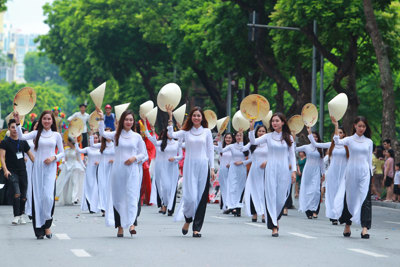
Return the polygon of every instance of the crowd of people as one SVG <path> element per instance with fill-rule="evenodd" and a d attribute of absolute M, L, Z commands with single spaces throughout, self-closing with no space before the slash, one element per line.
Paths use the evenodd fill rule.
<path fill-rule="evenodd" d="M 278 112 L 273 114 L 267 126 L 251 119 L 249 132 L 240 129 L 235 133 L 215 134 L 209 128 L 203 110 L 199 107 L 192 108 L 183 125 L 174 124 L 172 106 L 165 107 L 169 117 L 168 126 L 157 135 L 154 126 L 143 116 L 137 121 L 132 111 L 126 109 L 117 121 L 110 105 L 105 105 L 105 115 L 101 109 L 95 108 L 99 118 L 98 133 L 87 127 L 89 115 L 86 111 L 86 105 L 82 104 L 79 110 L 63 122 L 64 115 L 57 106 L 51 111 L 45 111 L 38 117 L 31 113 L 30 120 L 22 126 L 17 112 L 8 123 L 9 136 L 0 143 L 0 157 L 3 174 L 8 180 L 13 194 L 13 224 L 26 224 L 25 213 L 32 221 L 36 239 L 52 238 L 51 226 L 56 202 L 60 205 L 80 205 L 82 211 L 102 214 L 105 218 L 105 225 L 117 228 L 117 237 L 123 237 L 126 228 L 132 236 L 137 233 L 137 223 L 142 204 L 157 205 L 160 213 L 185 221 L 181 231 L 183 235 L 187 234 L 192 223 L 193 237 L 200 237 L 210 193 L 210 185 L 216 186 L 212 199 L 219 203 L 223 213 L 241 217 L 243 207 L 252 221 L 257 223 L 259 216 L 272 232 L 273 237 L 279 237 L 279 220 L 288 214 L 288 208 L 292 207 L 292 185 L 294 185 L 295 198 L 299 199 L 299 211 L 304 213 L 308 219 L 317 219 L 324 194 L 327 218 L 334 224 L 345 224 L 343 236 L 350 237 L 352 223 L 361 224 L 361 237 L 368 240 L 371 223 L 371 197 L 388 201 L 400 201 L 400 164 L 395 162 L 390 140 L 384 140 L 383 147 L 373 145 L 370 126 L 364 117 L 355 117 L 352 135 L 346 133 L 332 116 L 335 129 L 331 142 L 325 142 L 307 126 L 309 144 L 298 146 L 296 137 L 289 128 L 285 115 Z M 63 133 L 74 118 L 80 118 L 84 124 L 81 140 L 71 137 L 63 138 Z M 182 196 L 176 210 L 177 190 L 182 179 Z"/>

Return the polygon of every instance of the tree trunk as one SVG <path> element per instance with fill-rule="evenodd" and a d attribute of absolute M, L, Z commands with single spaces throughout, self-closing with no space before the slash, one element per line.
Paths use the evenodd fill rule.
<path fill-rule="evenodd" d="M 396 136 L 395 125 L 396 127 L 395 104 L 395 96 L 391 68 L 386 47 L 379 30 L 376 20 L 371 0 L 363 0 L 365 18 L 366 20 L 366 29 L 369 34 L 373 44 L 377 59 L 380 72 L 380 77 L 381 79 L 380 84 L 382 91 L 382 100 L 383 104 L 382 115 L 382 139 L 391 139 L 393 147 L 396 152 L 396 157 L 400 157 L 400 152 L 397 148 L 398 142 Z"/>

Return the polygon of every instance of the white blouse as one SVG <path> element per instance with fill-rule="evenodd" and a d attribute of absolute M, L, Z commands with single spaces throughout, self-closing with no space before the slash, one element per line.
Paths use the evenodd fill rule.
<path fill-rule="evenodd" d="M 183 139 L 185 143 L 186 152 L 185 159 L 196 160 L 202 160 L 207 159 L 209 164 L 209 168 L 214 168 L 214 148 L 212 136 L 210 129 L 206 129 L 201 126 L 198 128 L 193 127 L 188 131 L 181 130 L 175 133 L 172 126 L 168 126 L 168 134 L 171 138 L 178 139 Z"/>
<path fill-rule="evenodd" d="M 167 140 L 167 145 L 164 150 L 163 152 L 161 149 L 162 142 L 161 140 L 157 140 L 155 136 L 150 135 L 150 134 L 146 129 L 145 133 L 147 138 L 153 143 L 156 148 L 156 159 L 162 161 L 167 161 L 171 158 L 174 158 L 175 162 L 178 162 L 183 158 L 182 145 L 180 142 L 173 139 L 171 140 Z"/>

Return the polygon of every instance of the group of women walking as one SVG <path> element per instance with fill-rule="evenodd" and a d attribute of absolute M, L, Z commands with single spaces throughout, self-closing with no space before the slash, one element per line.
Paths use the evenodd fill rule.
<path fill-rule="evenodd" d="M 363 225 L 361 238 L 369 238 L 368 231 L 371 225 L 370 180 L 372 173 L 372 150 L 371 131 L 365 118 L 358 116 L 354 122 L 354 134 L 347 137 L 344 131 L 332 117 L 335 131 L 331 142 L 322 143 L 318 135 L 308 128 L 310 145 L 296 146 L 296 138 L 292 135 L 284 114 L 278 112 L 272 115 L 270 126 L 260 125 L 255 128 L 255 122 L 250 120 L 250 131 L 246 135 L 241 128 L 235 135 L 229 133 L 215 138 L 219 145 L 214 146 L 213 137 L 202 109 L 196 106 L 192 109 L 179 131 L 174 131 L 172 106 L 165 106 L 169 116 L 168 127 L 161 132 L 158 141 L 146 128 L 145 135 L 157 147 L 153 170 L 153 191 L 151 202 L 158 203 L 162 214 L 175 215 L 174 220 L 185 220 L 181 230 L 183 235 L 187 234 L 192 223 L 193 237 L 201 237 L 201 231 L 205 216 L 209 190 L 210 178 L 215 179 L 214 160 L 214 149 L 220 154 L 220 168 L 218 173 L 221 193 L 221 209 L 240 217 L 243 206 L 254 223 L 260 218 L 272 231 L 272 236 L 279 237 L 279 222 L 293 183 L 296 181 L 296 152 L 306 152 L 307 159 L 302 175 L 299 199 L 299 211 L 305 212 L 309 219 L 318 218 L 321 195 L 321 181 L 326 177 L 326 215 L 334 224 L 345 223 L 344 237 L 351 236 L 351 222 Z M 21 140 L 32 140 L 36 157 L 30 175 L 32 193 L 28 195 L 35 233 L 37 239 L 51 238 L 51 226 L 54 209 L 57 162 L 65 156 L 79 162 L 74 167 L 66 166 L 57 183 L 57 195 L 70 196 L 68 201 L 77 202 L 76 184 L 83 182 L 73 180 L 71 168 L 85 172 L 80 208 L 94 212 L 102 211 L 107 225 L 117 228 L 117 237 L 123 237 L 125 228 L 132 235 L 136 234 L 137 218 L 140 212 L 140 190 L 143 172 L 142 165 L 148 158 L 146 146 L 141 135 L 136 132 L 134 114 L 128 110 L 122 113 L 115 131 L 105 128 L 103 111 L 96 109 L 99 116 L 99 134 L 91 134 L 89 147 L 81 149 L 76 140 L 69 140 L 70 146 L 65 152 L 60 133 L 56 132 L 54 116 L 48 111 L 43 112 L 39 119 L 37 129 L 27 134 L 22 134 L 18 113 L 14 116 L 18 125 L 18 135 Z M 183 171 L 183 193 L 179 206 L 175 212 L 176 194 L 179 175 L 178 163 L 183 157 L 183 148 L 185 152 Z M 326 173 L 323 165 L 324 151 L 326 148 L 330 163 Z M 86 154 L 88 159 L 85 168 L 80 159 L 80 153 Z"/>

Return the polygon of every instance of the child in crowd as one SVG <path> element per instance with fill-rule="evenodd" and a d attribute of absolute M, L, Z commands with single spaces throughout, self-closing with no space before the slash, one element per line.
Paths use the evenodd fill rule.
<path fill-rule="evenodd" d="M 394 187 L 394 195 L 393 200 L 396 202 L 400 202 L 400 162 L 395 165 L 395 170 Z"/>

